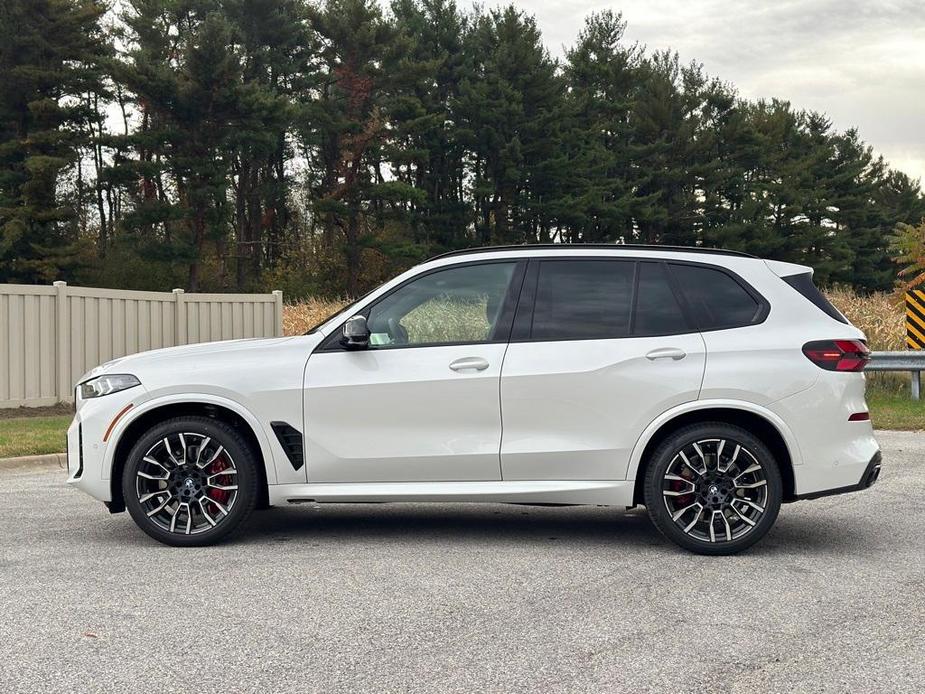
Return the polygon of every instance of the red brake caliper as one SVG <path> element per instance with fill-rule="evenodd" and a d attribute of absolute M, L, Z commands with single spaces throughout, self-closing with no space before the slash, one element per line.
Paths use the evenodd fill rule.
<path fill-rule="evenodd" d="M 217 489 L 209 487 L 207 493 L 210 498 L 224 505 L 226 504 L 230 496 L 230 491 Z M 221 455 L 220 457 L 209 466 L 208 471 L 209 476 L 214 475 L 226 469 L 226 463 Z M 215 483 L 224 486 L 234 484 L 229 480 L 233 477 L 231 475 L 223 475 L 215 478 Z"/>
<path fill-rule="evenodd" d="M 689 505 L 693 499 L 693 494 L 687 494 L 682 496 L 676 497 L 676 504 L 678 508 Z M 671 484 L 673 491 L 682 491 L 689 488 L 691 484 L 687 484 L 678 480 L 674 480 Z M 686 470 L 680 473 L 683 478 L 688 479 L 689 473 L 685 474 Z"/>

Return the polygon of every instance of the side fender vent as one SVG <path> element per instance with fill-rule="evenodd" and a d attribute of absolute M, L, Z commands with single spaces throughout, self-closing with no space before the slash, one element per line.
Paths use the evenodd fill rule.
<path fill-rule="evenodd" d="M 271 426 L 284 452 L 295 470 L 300 470 L 304 464 L 303 439 L 302 434 L 286 422 L 273 421 Z"/>

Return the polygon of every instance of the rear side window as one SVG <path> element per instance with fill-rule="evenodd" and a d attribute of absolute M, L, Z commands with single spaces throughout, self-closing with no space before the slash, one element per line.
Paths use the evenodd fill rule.
<path fill-rule="evenodd" d="M 670 284 L 664 264 L 653 262 L 640 262 L 638 268 L 638 280 L 636 296 L 636 308 L 634 316 L 632 334 L 638 336 L 666 335 L 687 332 L 690 328 Z"/>
<path fill-rule="evenodd" d="M 702 266 L 677 264 L 671 263 L 671 271 L 679 288 L 688 303 L 700 330 L 710 330 L 739 327 L 749 325 L 759 321 L 764 311 L 764 306 L 754 297 L 732 276 L 720 270 Z"/>
<path fill-rule="evenodd" d="M 849 320 L 835 308 L 823 294 L 818 289 L 813 282 L 811 273 L 802 273 L 781 278 L 788 284 L 805 298 L 825 313 L 836 320 L 845 324 L 850 324 Z"/>
<path fill-rule="evenodd" d="M 590 339 L 623 337 L 628 336 L 633 294 L 635 263 L 626 261 L 597 260 L 555 261 L 542 261 L 538 274 L 531 336 L 533 340 Z"/>

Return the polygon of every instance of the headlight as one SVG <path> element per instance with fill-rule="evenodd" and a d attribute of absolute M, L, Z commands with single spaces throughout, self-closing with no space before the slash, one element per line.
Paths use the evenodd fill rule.
<path fill-rule="evenodd" d="M 87 399 L 99 397 L 128 389 L 140 385 L 140 381 L 135 376 L 128 374 L 106 374 L 91 379 L 78 385 L 81 399 Z"/>

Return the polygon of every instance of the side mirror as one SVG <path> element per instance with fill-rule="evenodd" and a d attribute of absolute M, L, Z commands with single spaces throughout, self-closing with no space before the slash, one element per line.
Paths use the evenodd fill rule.
<path fill-rule="evenodd" d="M 355 315 L 347 320 L 344 324 L 343 329 L 343 335 L 340 341 L 341 345 L 346 349 L 351 350 L 360 350 L 369 348 L 370 332 L 367 325 L 366 317 L 362 315 Z"/>

